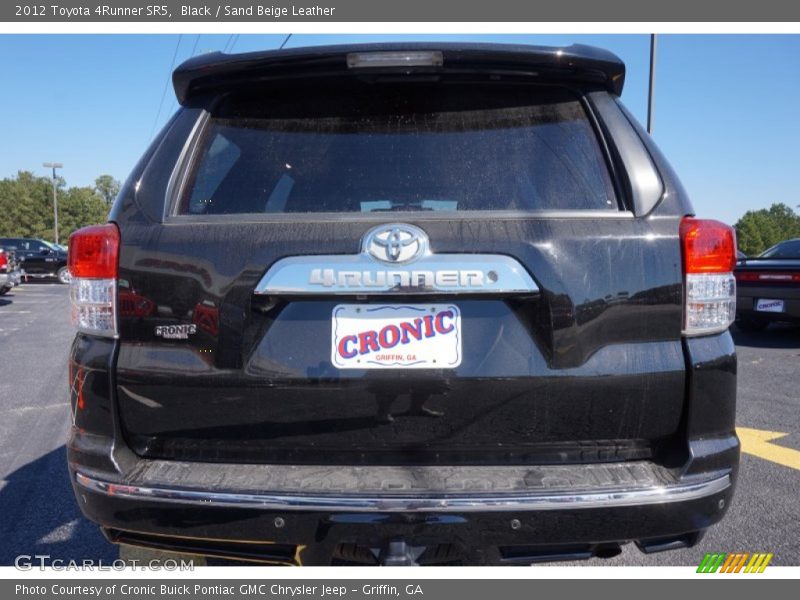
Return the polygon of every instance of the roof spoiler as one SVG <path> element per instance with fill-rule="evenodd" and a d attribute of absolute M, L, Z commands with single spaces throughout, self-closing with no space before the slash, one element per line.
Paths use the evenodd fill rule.
<path fill-rule="evenodd" d="M 254 81 L 266 82 L 288 78 L 323 76 L 357 72 L 384 73 L 415 73 L 478 72 L 535 77 L 545 79 L 599 84 L 616 96 L 621 95 L 625 77 L 625 64 L 613 53 L 596 47 L 581 45 L 554 47 L 524 45 L 435 43 L 426 43 L 338 45 L 274 50 L 230 55 L 218 52 L 200 55 L 184 62 L 173 72 L 173 84 L 178 101 L 184 105 L 197 93 Z M 368 60 L 371 53 L 387 56 L 382 65 L 380 60 Z M 353 60 L 355 54 L 367 60 Z M 431 61 L 425 61 L 424 54 L 430 55 Z"/>

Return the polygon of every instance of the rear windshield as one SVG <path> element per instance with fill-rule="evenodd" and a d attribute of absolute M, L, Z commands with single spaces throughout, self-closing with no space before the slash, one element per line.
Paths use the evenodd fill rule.
<path fill-rule="evenodd" d="M 782 242 L 767 250 L 758 257 L 760 258 L 783 258 L 800 259 L 800 239 L 796 240 L 791 240 Z"/>
<path fill-rule="evenodd" d="M 205 130 L 177 213 L 191 215 L 265 213 L 363 213 L 401 211 L 455 211 L 619 209 L 603 151 L 578 97 L 563 88 L 523 86 L 372 86 L 342 90 L 309 89 L 229 97 L 214 111 Z"/>

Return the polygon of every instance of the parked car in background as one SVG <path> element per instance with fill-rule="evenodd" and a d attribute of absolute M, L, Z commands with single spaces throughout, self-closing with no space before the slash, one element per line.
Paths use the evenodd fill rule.
<path fill-rule="evenodd" d="M 15 250 L 18 259 L 24 267 L 26 276 L 41 278 L 48 277 L 56 277 L 60 283 L 69 283 L 70 279 L 67 263 L 67 252 L 59 249 L 56 245 L 41 239 L 31 238 L 0 238 L 0 246 L 7 247 Z"/>
<path fill-rule="evenodd" d="M 762 331 L 772 322 L 787 322 L 800 323 L 800 238 L 782 241 L 756 257 L 745 258 L 737 261 L 735 272 L 737 284 L 737 326 L 746 331 Z"/>
<path fill-rule="evenodd" d="M 425 43 L 294 49 L 242 55 L 207 54 L 184 63 L 172 78 L 181 108 L 135 168 L 114 204 L 109 223 L 76 231 L 70 238 L 71 301 L 76 333 L 69 364 L 73 417 L 67 460 L 79 507 L 114 543 L 283 564 L 514 564 L 615 555 L 631 540 L 646 553 L 692 546 L 730 507 L 740 457 L 735 425 L 736 353 L 728 328 L 735 314 L 735 239 L 730 226 L 694 217 L 694 209 L 665 157 L 619 101 L 626 69 L 617 56 L 597 48 Z"/>
<path fill-rule="evenodd" d="M 17 260 L 15 251 L 10 248 L 6 248 L 0 245 L 0 295 L 4 295 L 14 287 L 21 283 L 22 271 Z"/>

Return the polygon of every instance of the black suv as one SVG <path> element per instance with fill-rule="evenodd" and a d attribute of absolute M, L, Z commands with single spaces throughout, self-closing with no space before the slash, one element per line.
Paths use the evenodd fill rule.
<path fill-rule="evenodd" d="M 286 564 L 509 564 L 616 554 L 630 540 L 647 552 L 690 546 L 729 509 L 737 472 L 739 445 L 735 432 L 736 355 L 728 328 L 735 314 L 734 234 L 725 224 L 695 218 L 687 195 L 661 153 L 620 102 L 625 67 L 617 57 L 600 49 L 462 44 L 395 44 L 297 49 L 238 55 L 211 54 L 189 60 L 173 73 L 180 109 L 137 164 L 112 210 L 109 224 L 78 231 L 70 240 L 73 316 L 79 330 L 71 350 L 70 381 L 74 421 L 68 447 L 70 473 L 81 509 L 113 542 L 182 552 Z"/>
<path fill-rule="evenodd" d="M 40 239 L 32 238 L 0 238 L 0 246 L 14 250 L 21 266 L 24 270 L 26 276 L 41 278 L 48 277 L 56 277 L 60 283 L 67 284 L 71 280 L 67 266 L 67 253 L 59 247 Z"/>

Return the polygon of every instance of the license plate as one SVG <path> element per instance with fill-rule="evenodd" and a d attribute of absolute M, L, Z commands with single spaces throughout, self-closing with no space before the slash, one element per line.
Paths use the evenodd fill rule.
<path fill-rule="evenodd" d="M 784 312 L 784 301 L 776 299 L 758 299 L 756 303 L 755 310 L 759 312 L 778 312 L 776 313 Z"/>
<path fill-rule="evenodd" d="M 384 305 L 339 304 L 332 311 L 332 342 L 331 359 L 334 366 L 341 369 L 451 369 L 460 365 L 462 357 L 461 315 L 458 306 L 451 304 L 388 304 Z"/>

